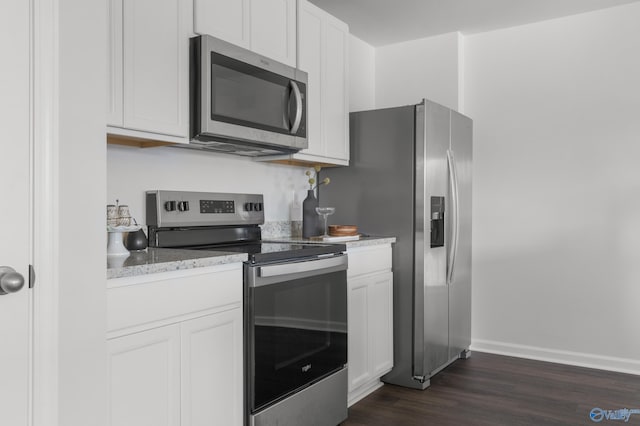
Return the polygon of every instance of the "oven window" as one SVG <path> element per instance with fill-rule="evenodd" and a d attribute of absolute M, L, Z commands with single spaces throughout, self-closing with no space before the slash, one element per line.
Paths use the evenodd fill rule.
<path fill-rule="evenodd" d="M 289 80 L 281 76 L 251 65 L 217 54 L 213 52 L 211 65 L 212 85 L 211 109 L 212 113 L 212 119 L 242 125 L 288 134 L 290 129 L 289 116 L 289 99 L 290 95 Z"/>
<path fill-rule="evenodd" d="M 253 314 L 250 320 L 253 333 L 253 353 L 251 357 L 254 371 L 254 400 L 252 409 L 256 410 L 298 389 L 343 367 L 347 361 L 347 310 L 346 271 L 340 271 L 319 276 L 257 287 L 250 289 L 253 309 Z"/>

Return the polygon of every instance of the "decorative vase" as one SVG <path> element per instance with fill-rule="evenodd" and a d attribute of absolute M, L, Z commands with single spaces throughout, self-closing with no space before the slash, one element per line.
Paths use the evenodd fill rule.
<path fill-rule="evenodd" d="M 107 256 L 128 256 L 129 252 L 126 248 L 123 243 L 123 231 L 115 230 L 111 230 L 113 231 L 108 231 L 108 235 Z"/>
<path fill-rule="evenodd" d="M 141 229 L 134 232 L 130 232 L 127 237 L 125 245 L 128 250 L 132 251 L 136 251 L 143 250 L 147 248 L 148 242 L 147 238 L 143 230 Z"/>
<path fill-rule="evenodd" d="M 303 238 L 311 238 L 309 237 L 320 235 L 319 229 L 320 225 L 319 217 L 315 209 L 318 207 L 318 201 L 313 190 L 308 190 L 307 198 L 303 201 L 302 210 L 303 215 L 302 234 Z"/>

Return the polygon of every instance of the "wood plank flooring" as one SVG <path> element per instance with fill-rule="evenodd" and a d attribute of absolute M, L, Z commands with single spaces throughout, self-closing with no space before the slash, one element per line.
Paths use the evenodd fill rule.
<path fill-rule="evenodd" d="M 424 391 L 414 390 L 387 384 L 350 408 L 349 417 L 342 426 L 366 426 L 479 425 L 596 425 L 613 425 L 617 424 L 640 425 L 640 414 L 632 414 L 628 422 L 603 418 L 598 424 L 590 419 L 590 411 L 596 407 L 607 410 L 640 409 L 640 376 L 631 375 L 516 358 L 473 352 L 469 359 L 457 361 L 431 379 L 431 386 Z"/>

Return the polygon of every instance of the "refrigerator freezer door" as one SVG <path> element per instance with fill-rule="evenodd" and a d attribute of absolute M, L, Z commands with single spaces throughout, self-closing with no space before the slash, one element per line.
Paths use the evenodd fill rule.
<path fill-rule="evenodd" d="M 454 154 L 455 167 L 457 180 L 458 210 L 458 233 L 455 257 L 449 290 L 449 329 L 450 339 L 449 358 L 454 359 L 469 348 L 471 339 L 471 256 L 472 180 L 472 120 L 452 110 L 451 115 L 451 149 Z"/>
<path fill-rule="evenodd" d="M 443 246 L 431 247 L 431 208 L 428 201 L 433 197 L 444 197 L 444 206 L 451 206 L 449 188 L 447 154 L 450 144 L 450 110 L 443 106 L 427 101 L 416 108 L 416 217 L 415 257 L 414 344 L 414 376 L 428 378 L 449 361 L 449 317 L 447 275 L 447 254 L 451 241 L 450 208 L 445 207 L 445 227 L 446 232 Z"/>

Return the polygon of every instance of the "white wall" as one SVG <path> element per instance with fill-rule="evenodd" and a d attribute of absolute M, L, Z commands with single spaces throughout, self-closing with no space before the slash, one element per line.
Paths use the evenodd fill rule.
<path fill-rule="evenodd" d="M 466 113 L 474 119 L 474 186 L 473 347 L 480 349 L 640 373 L 640 344 L 638 329 L 640 322 L 640 76 L 640 4 L 636 3 L 606 10 L 471 36 L 466 39 L 465 88 Z"/>
<path fill-rule="evenodd" d="M 450 33 L 443 35 L 389 45 L 377 48 L 375 52 L 375 95 L 376 107 L 383 108 L 418 103 L 421 99 L 426 98 L 458 111 L 459 103 L 459 83 L 458 79 L 459 65 L 459 51 L 462 47 L 462 36 L 458 33 Z"/>
<path fill-rule="evenodd" d="M 141 223 L 145 223 L 144 195 L 146 190 L 180 190 L 214 192 L 232 192 L 263 193 L 265 201 L 265 221 L 278 221 L 301 220 L 301 203 L 306 195 L 307 183 L 306 168 L 259 162 L 244 157 L 169 147 L 151 148 L 137 148 L 114 145 L 107 145 L 107 203 L 114 203 L 117 198 L 121 204 L 128 204 L 132 214 Z"/>
<path fill-rule="evenodd" d="M 361 111 L 375 108 L 375 50 L 372 46 L 356 37 L 350 35 L 349 44 L 349 112 Z"/>

